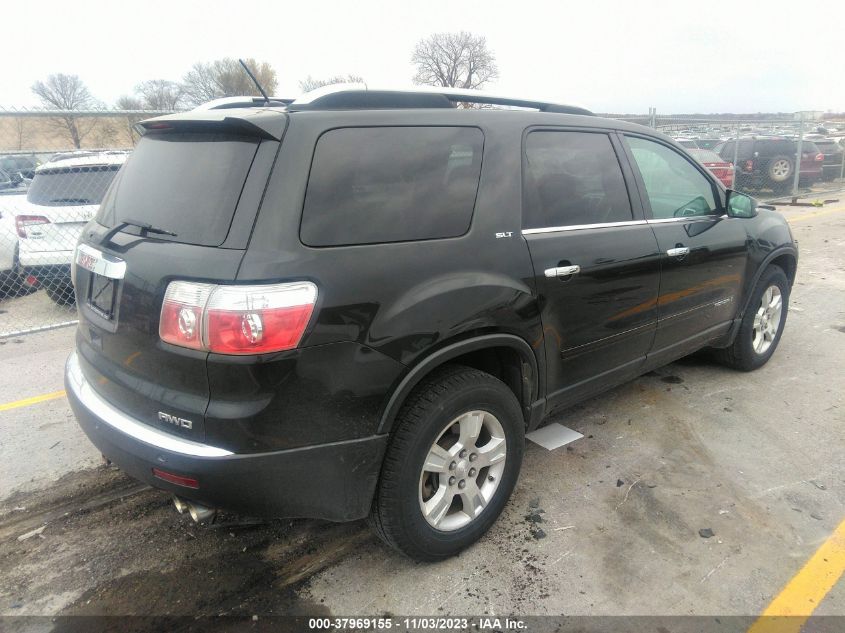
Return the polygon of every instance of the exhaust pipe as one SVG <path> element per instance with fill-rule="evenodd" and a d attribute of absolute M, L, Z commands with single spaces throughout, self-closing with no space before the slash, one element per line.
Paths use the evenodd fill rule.
<path fill-rule="evenodd" d="M 188 505 L 189 514 L 195 523 L 213 523 L 216 516 L 217 510 L 196 504 L 190 503 Z"/>
<path fill-rule="evenodd" d="M 181 514 L 188 513 L 195 523 L 213 523 L 217 513 L 216 509 L 210 508 L 187 501 L 174 495 L 173 500 L 176 510 Z"/>

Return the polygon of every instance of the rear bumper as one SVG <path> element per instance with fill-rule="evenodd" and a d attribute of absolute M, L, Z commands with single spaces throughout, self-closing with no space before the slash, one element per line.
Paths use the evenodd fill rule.
<path fill-rule="evenodd" d="M 19 257 L 21 265 L 25 267 L 34 267 L 63 266 L 69 269 L 73 256 L 74 250 L 43 250 L 45 251 L 32 250 L 22 244 L 20 250 Z"/>
<path fill-rule="evenodd" d="M 368 515 L 387 440 L 386 434 L 354 440 L 258 454 L 237 454 L 224 449 L 184 439 L 164 432 L 128 416 L 101 397 L 83 375 L 77 356 L 74 352 L 66 363 L 65 384 L 69 401 L 80 426 L 97 448 L 116 465 L 136 479 L 204 505 L 259 516 L 318 518 L 339 521 L 360 519 Z M 196 489 L 180 486 L 155 477 L 152 468 L 194 479 L 199 483 Z"/>

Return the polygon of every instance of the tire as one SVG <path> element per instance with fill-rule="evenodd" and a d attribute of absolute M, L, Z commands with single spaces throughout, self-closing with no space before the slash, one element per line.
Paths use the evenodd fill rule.
<path fill-rule="evenodd" d="M 774 157 L 769 160 L 766 170 L 766 174 L 769 182 L 775 190 L 782 190 L 782 187 L 787 186 L 792 183 L 794 175 L 794 164 L 792 159 L 784 155 L 780 155 Z"/>
<path fill-rule="evenodd" d="M 47 282 L 44 287 L 47 295 L 53 302 L 60 306 L 73 306 L 75 303 L 75 298 L 74 289 L 71 283 L 67 282 Z"/>
<path fill-rule="evenodd" d="M 371 527 L 385 543 L 416 560 L 435 561 L 453 556 L 478 540 L 494 523 L 507 503 L 518 477 L 524 449 L 524 420 L 518 400 L 506 385 L 492 376 L 475 369 L 454 365 L 436 372 L 422 381 L 407 399 L 396 419 L 386 453 L 369 520 Z M 464 498 L 475 501 L 471 514 L 464 511 Z M 464 441 L 464 431 L 469 439 L 476 428 L 481 430 L 474 441 Z"/>
<path fill-rule="evenodd" d="M 770 359 L 778 345 L 787 319 L 790 286 L 784 271 L 776 265 L 771 265 L 763 273 L 754 288 L 748 308 L 743 318 L 733 344 L 726 349 L 714 350 L 718 361 L 732 368 L 743 371 L 751 371 L 764 365 Z M 780 296 L 780 310 L 776 326 L 771 325 L 773 318 L 770 310 L 768 319 L 763 319 L 769 290 L 774 288 Z"/>

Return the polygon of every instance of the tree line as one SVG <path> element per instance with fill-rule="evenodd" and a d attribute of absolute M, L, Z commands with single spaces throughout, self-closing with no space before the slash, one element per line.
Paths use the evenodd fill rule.
<path fill-rule="evenodd" d="M 120 96 L 112 106 L 115 111 L 171 111 L 191 108 L 218 98 L 234 96 L 259 96 L 259 91 L 235 58 L 223 58 L 214 61 L 195 63 L 179 82 L 161 78 L 145 80 L 136 85 L 132 94 Z M 422 85 L 475 89 L 481 88 L 498 77 L 496 60 L 484 37 L 463 31 L 458 33 L 437 33 L 418 41 L 410 58 L 415 70 L 412 82 Z M 31 88 L 44 108 L 63 111 L 106 110 L 109 106 L 95 97 L 77 74 L 56 73 L 34 83 Z M 74 146 L 78 148 L 96 124 L 96 120 L 85 121 L 68 113 L 56 117 L 55 123 L 66 132 Z M 250 58 L 244 60 L 268 95 L 275 95 L 278 84 L 277 71 L 267 62 Z M 364 77 L 354 74 L 343 74 L 321 79 L 309 76 L 299 82 L 300 91 L 305 92 L 327 85 L 342 83 L 365 83 Z"/>

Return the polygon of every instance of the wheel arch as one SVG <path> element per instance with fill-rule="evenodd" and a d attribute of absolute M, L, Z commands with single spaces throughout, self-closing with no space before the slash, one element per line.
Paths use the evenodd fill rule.
<path fill-rule="evenodd" d="M 513 334 L 497 333 L 478 336 L 451 343 L 433 352 L 411 368 L 392 391 L 388 400 L 382 411 L 377 430 L 378 434 L 389 433 L 403 403 L 418 384 L 433 371 L 449 363 L 457 362 L 492 374 L 504 382 L 517 397 L 527 426 L 530 418 L 531 406 L 538 398 L 540 378 L 538 361 L 532 347 L 523 339 Z"/>
<path fill-rule="evenodd" d="M 775 250 L 767 255 L 762 261 L 756 270 L 750 284 L 748 284 L 747 296 L 743 298 L 742 309 L 737 318 L 742 318 L 748 308 L 752 297 L 753 291 L 766 269 L 773 264 L 778 266 L 783 269 L 789 282 L 790 288 L 792 287 L 797 271 L 797 250 L 793 247 L 785 246 Z"/>
<path fill-rule="evenodd" d="M 748 309 L 753 295 L 753 291 L 765 270 L 773 264 L 784 270 L 791 288 L 794 282 L 797 271 L 797 264 L 798 254 L 796 248 L 789 246 L 784 246 L 767 255 L 755 272 L 751 282 L 748 286 L 747 296 L 742 298 L 741 309 L 736 315 L 730 330 L 722 343 L 712 345 L 717 348 L 723 348 L 731 345 L 738 333 L 742 320 Z"/>

